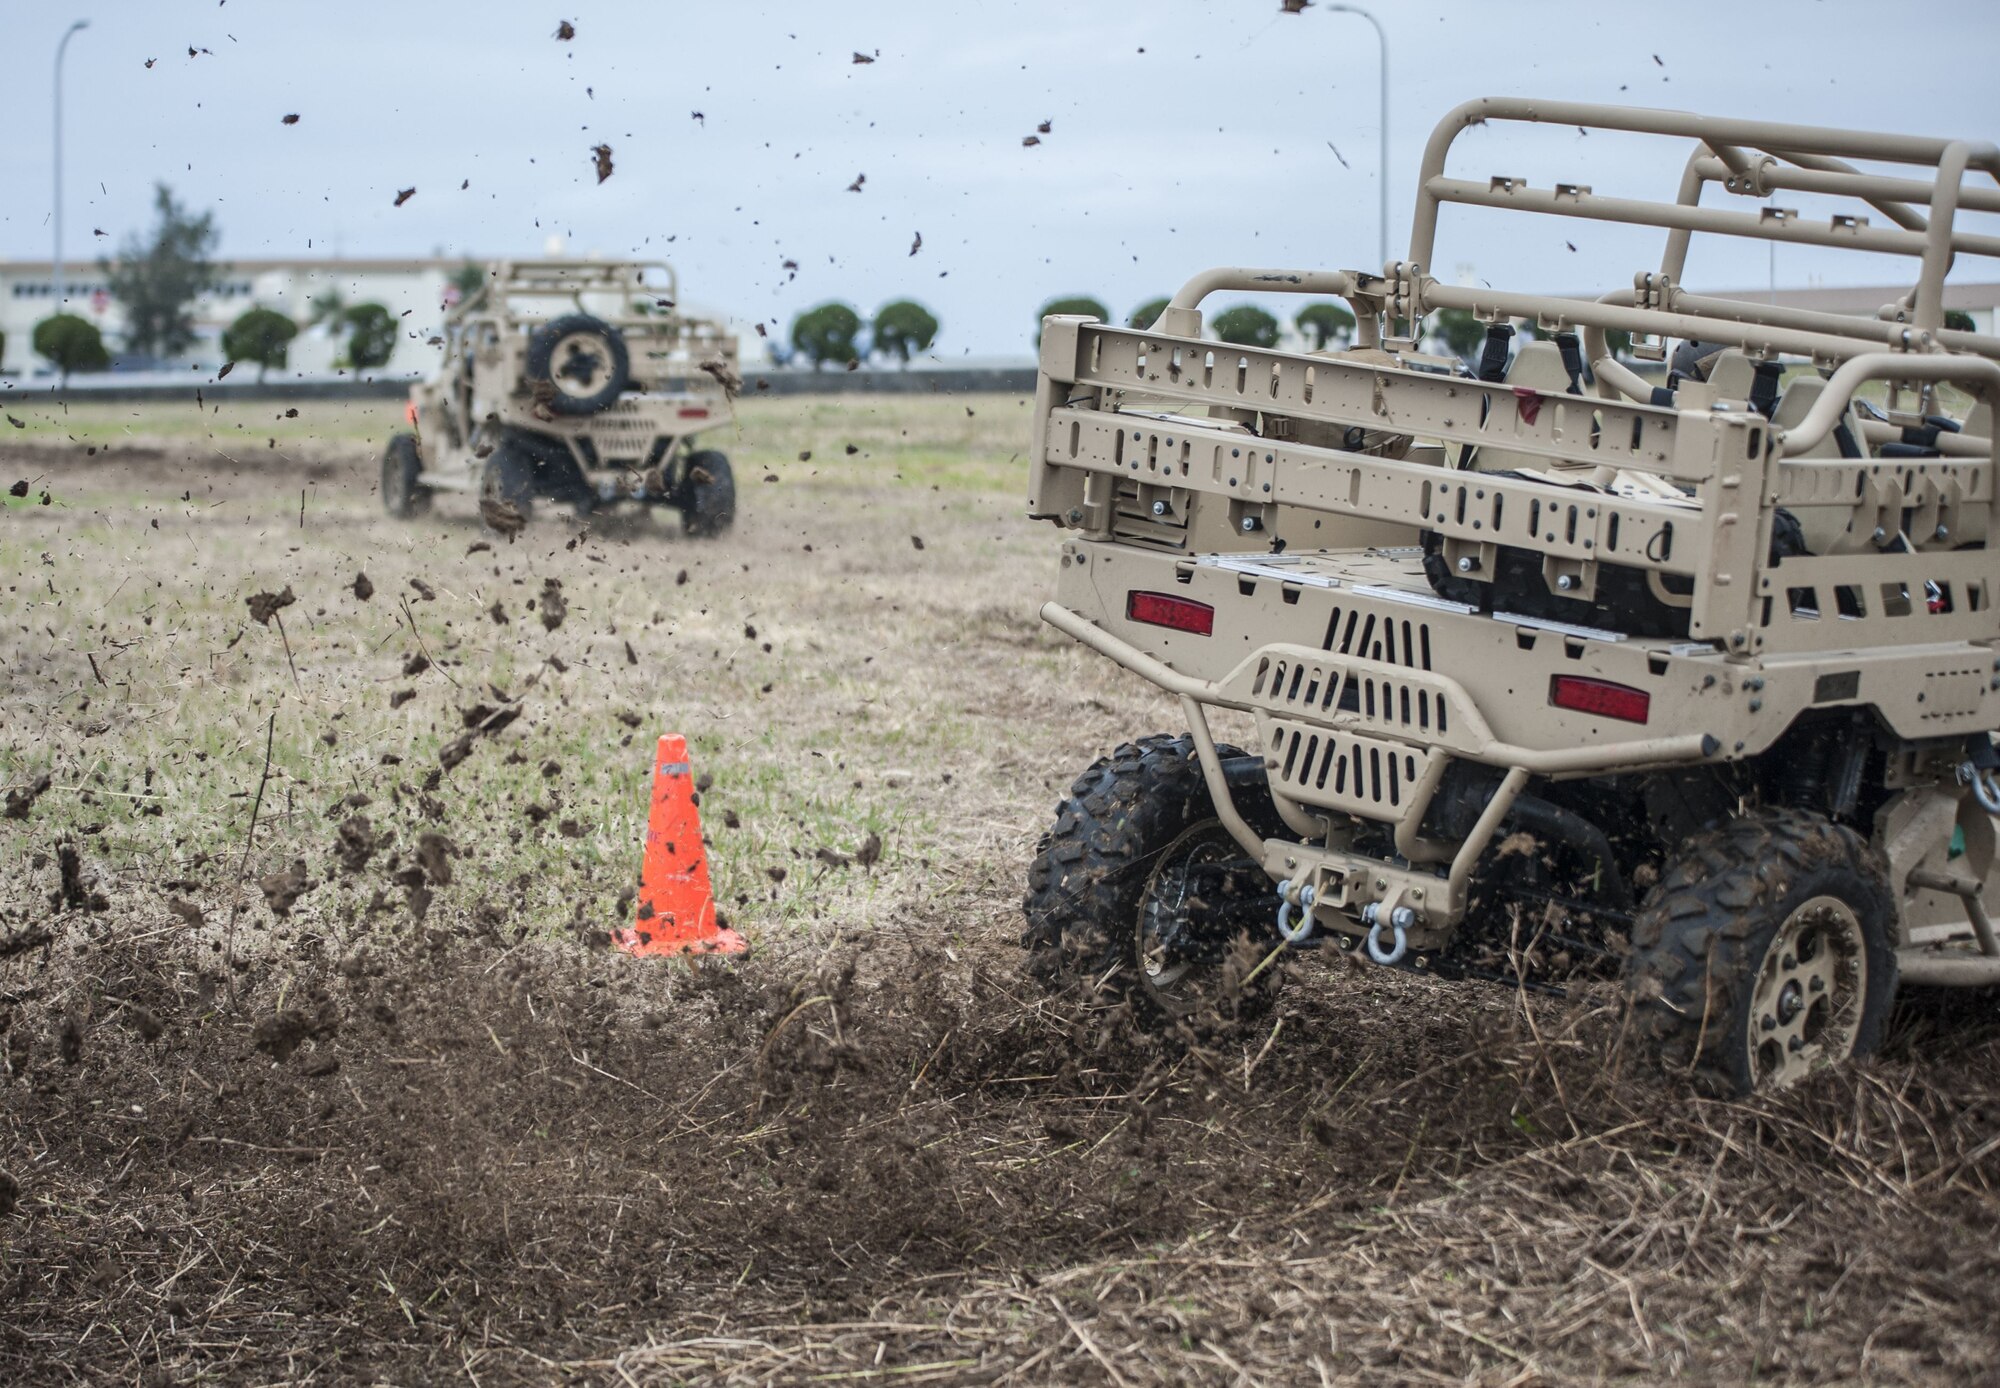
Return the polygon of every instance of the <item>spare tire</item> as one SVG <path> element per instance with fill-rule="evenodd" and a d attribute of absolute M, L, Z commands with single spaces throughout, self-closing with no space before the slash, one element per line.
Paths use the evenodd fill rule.
<path fill-rule="evenodd" d="M 572 416 L 595 414 L 610 406 L 630 385 L 628 350 L 616 328 L 589 314 L 570 314 L 552 320 L 535 331 L 527 347 L 526 366 L 531 387 L 545 384 L 552 389 L 540 393 L 553 414 Z"/>

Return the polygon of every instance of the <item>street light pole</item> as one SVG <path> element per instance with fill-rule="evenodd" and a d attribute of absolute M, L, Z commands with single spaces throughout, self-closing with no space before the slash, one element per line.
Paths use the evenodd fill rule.
<path fill-rule="evenodd" d="M 68 42 L 80 30 L 88 27 L 89 20 L 79 18 L 66 30 L 57 47 L 54 68 L 54 186 L 53 219 L 54 238 L 53 259 L 53 290 L 57 312 L 63 311 L 64 293 L 62 226 L 62 65 Z"/>
<path fill-rule="evenodd" d="M 1386 267 L 1389 260 L 1389 63 L 1386 33 L 1381 23 L 1367 10 L 1353 4 L 1333 3 L 1326 6 L 1327 13 L 1348 13 L 1364 18 L 1375 28 L 1380 48 L 1380 165 L 1378 177 L 1379 199 L 1379 262 Z"/>

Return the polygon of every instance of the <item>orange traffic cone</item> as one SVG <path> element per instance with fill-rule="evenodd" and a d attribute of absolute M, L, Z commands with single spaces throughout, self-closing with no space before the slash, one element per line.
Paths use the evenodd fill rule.
<path fill-rule="evenodd" d="M 613 941 L 621 950 L 637 955 L 735 954 L 747 951 L 747 941 L 735 931 L 718 925 L 685 737 L 670 733 L 659 738 L 635 923 L 631 929 L 613 931 Z"/>

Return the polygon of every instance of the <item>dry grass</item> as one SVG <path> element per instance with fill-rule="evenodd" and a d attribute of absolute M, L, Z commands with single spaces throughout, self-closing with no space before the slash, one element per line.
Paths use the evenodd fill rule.
<path fill-rule="evenodd" d="M 1883 1058 L 1770 1101 L 1722 1102 L 1653 1075 L 1609 1002 L 1538 1000 L 1309 959 L 1267 1032 L 1223 1046 L 1167 1047 L 1017 974 L 1018 890 L 1031 840 L 1072 771 L 1122 737 L 1172 724 L 1163 702 L 1037 628 L 1051 538 L 1018 520 L 1025 410 L 1013 400 L 747 401 L 737 457 L 745 514 L 730 538 L 698 545 L 647 523 L 581 527 L 554 516 L 493 549 L 463 505 L 401 527 L 376 512 L 367 417 L 259 454 L 71 419 L 95 457 L 31 419 L 0 465 L 53 491 L 0 514 L 7 596 L 0 777 L 14 791 L 51 777 L 26 820 L 0 820 L 16 872 L 0 892 L 0 1168 L 20 1182 L 19 1208 L 0 1224 L 0 1379 L 25 1382 L 1186 1383 L 1983 1382 L 2000 1353 L 2000 1027 L 1990 995 L 1908 1007 Z M 692 737 L 724 905 L 760 953 L 741 969 L 690 974 L 594 948 L 636 866 L 649 736 L 671 726 Z M 436 761 L 470 704 L 524 709 L 449 771 Z M 336 860 L 337 829 L 358 809 L 382 843 L 358 871 Z M 313 884 L 280 919 L 255 883 L 299 860 Z M 817 857 L 875 831 L 887 848 L 873 872 Z M 552 632 L 526 606 L 553 578 L 569 612 Z M 271 628 L 249 620 L 246 597 L 293 588 Z M 238 873 L 270 730 L 272 758 L 245 874 Z M 82 874 L 64 897 L 60 846 L 79 845 Z"/>

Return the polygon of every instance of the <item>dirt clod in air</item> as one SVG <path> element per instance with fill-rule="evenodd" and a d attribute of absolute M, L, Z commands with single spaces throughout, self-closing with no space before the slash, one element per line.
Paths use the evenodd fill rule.
<path fill-rule="evenodd" d="M 356 598 L 363 601 L 371 599 L 375 591 L 374 585 L 368 577 L 365 572 L 358 572 L 352 584 L 352 590 Z"/>
<path fill-rule="evenodd" d="M 260 877 L 258 884 L 273 915 L 282 919 L 288 916 L 296 901 L 314 885 L 309 879 L 305 861 L 299 858 L 285 871 Z"/>
<path fill-rule="evenodd" d="M 727 398 L 734 399 L 741 390 L 743 383 L 742 376 L 725 362 L 719 359 L 703 360 L 699 365 L 701 370 L 713 378 L 723 389 Z"/>
<path fill-rule="evenodd" d="M 556 39 L 567 42 L 574 39 L 576 31 L 572 22 L 567 19 L 560 21 L 554 35 Z"/>
<path fill-rule="evenodd" d="M 28 495 L 30 488 L 29 483 L 24 479 L 19 479 L 9 489 L 9 495 L 16 498 L 24 498 Z"/>
<path fill-rule="evenodd" d="M 399 191 L 395 196 L 392 206 L 400 207 L 416 193 L 416 187 L 410 187 Z"/>
<path fill-rule="evenodd" d="M 336 858 L 346 873 L 352 874 L 362 872 L 379 845 L 373 824 L 366 815 L 357 813 L 350 816 L 340 824 L 334 848 Z"/>
<path fill-rule="evenodd" d="M 568 606 L 559 580 L 552 577 L 544 580 L 539 599 L 539 618 L 544 628 L 552 632 L 561 627 L 567 616 Z"/>
<path fill-rule="evenodd" d="M 600 185 L 611 176 L 614 170 L 612 149 L 609 144 L 601 143 L 592 148 L 591 153 L 594 160 L 597 181 Z"/>
<path fill-rule="evenodd" d="M 288 584 L 281 593 L 262 592 L 245 599 L 252 619 L 267 627 L 280 610 L 296 603 L 298 598 Z"/>
<path fill-rule="evenodd" d="M 4 815 L 5 819 L 20 820 L 27 819 L 38 798 L 50 788 L 53 779 L 45 771 L 27 785 L 10 789 L 5 794 Z"/>
<path fill-rule="evenodd" d="M 69 841 L 58 845 L 57 852 L 60 884 L 58 898 L 60 906 L 72 909 L 82 909 L 93 913 L 108 910 L 109 899 L 98 889 L 94 874 L 87 870 L 77 845 Z"/>
<path fill-rule="evenodd" d="M 420 599 L 424 601 L 434 601 L 436 597 L 435 590 L 421 578 L 412 577 L 409 581 L 409 586 L 418 594 Z"/>
<path fill-rule="evenodd" d="M 490 497 L 482 497 L 479 506 L 481 516 L 486 525 L 512 542 L 526 525 L 526 519 L 518 507 L 511 502 Z"/>
<path fill-rule="evenodd" d="M 416 856 L 428 879 L 434 885 L 449 885 L 453 879 L 451 859 L 459 854 L 459 848 L 451 839 L 438 832 L 426 831 L 419 835 Z"/>

